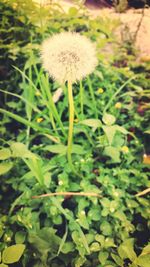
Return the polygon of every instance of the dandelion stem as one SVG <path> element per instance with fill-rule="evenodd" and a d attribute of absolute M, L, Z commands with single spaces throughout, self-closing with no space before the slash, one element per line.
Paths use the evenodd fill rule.
<path fill-rule="evenodd" d="M 71 157 L 72 151 L 72 144 L 73 134 L 73 130 L 74 114 L 74 103 L 73 99 L 72 84 L 71 80 L 68 80 L 68 93 L 69 109 L 69 125 L 68 140 L 68 144 L 67 153 L 68 161 L 72 170 L 74 170 L 74 168 L 72 162 L 72 155 Z"/>

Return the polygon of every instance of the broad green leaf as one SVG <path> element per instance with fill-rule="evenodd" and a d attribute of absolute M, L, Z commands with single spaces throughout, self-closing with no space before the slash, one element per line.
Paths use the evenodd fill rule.
<path fill-rule="evenodd" d="M 105 264 L 109 254 L 107 253 L 109 252 L 101 251 L 100 250 L 98 257 L 99 260 L 102 265 L 104 265 Z"/>
<path fill-rule="evenodd" d="M 17 244 L 21 244 L 24 243 L 26 236 L 25 232 L 21 231 L 17 231 L 19 232 L 16 232 L 15 236 L 15 240 Z"/>
<path fill-rule="evenodd" d="M 150 134 L 150 129 L 149 129 L 145 131 L 143 132 L 149 134 Z"/>
<path fill-rule="evenodd" d="M 118 125 L 114 125 L 115 128 L 116 126 L 116 130 L 124 134 L 128 134 L 129 132 L 123 127 Z"/>
<path fill-rule="evenodd" d="M 0 163 L 0 175 L 2 175 L 8 172 L 13 166 L 12 162 L 2 162 L 4 163 Z"/>
<path fill-rule="evenodd" d="M 88 213 L 88 217 L 92 220 L 95 221 L 99 221 L 100 219 L 100 213 L 101 215 L 99 207 L 94 207 L 90 209 Z"/>
<path fill-rule="evenodd" d="M 144 267 L 149 267 L 150 265 L 150 254 L 144 254 L 146 255 L 142 254 L 144 255 L 140 255 L 135 262 L 137 262 L 135 263 L 139 265 L 137 266 Z"/>
<path fill-rule="evenodd" d="M 27 158 L 34 158 L 36 157 L 35 154 L 34 154 L 27 149 L 26 145 L 22 144 L 24 143 L 17 142 L 12 143 L 10 144 L 10 148 L 12 152 L 12 156 L 14 157 Z"/>
<path fill-rule="evenodd" d="M 67 243 L 66 241 L 61 249 L 61 251 L 63 254 L 67 254 L 74 251 L 75 250 L 75 246 L 74 246 L 73 242 L 69 242 L 69 240 Z"/>
<path fill-rule="evenodd" d="M 0 160 L 5 160 L 11 157 L 11 152 L 9 148 L 4 148 L 0 150 Z"/>
<path fill-rule="evenodd" d="M 78 250 L 81 257 L 85 257 L 84 256 L 86 253 L 86 246 L 85 248 L 84 243 L 78 231 L 77 232 L 76 230 L 72 232 L 72 238 L 74 242 L 76 245 L 76 249 Z M 90 250 L 88 245 L 88 252 L 90 255 Z"/>
<path fill-rule="evenodd" d="M 66 146 L 62 144 L 58 144 L 56 145 L 50 145 L 43 148 L 44 151 L 48 151 L 55 154 L 66 154 L 67 150 L 67 146 Z M 82 146 L 75 144 L 73 144 L 72 149 L 72 153 L 78 154 L 81 155 L 86 153 L 86 152 Z"/>
<path fill-rule="evenodd" d="M 115 126 L 104 126 L 106 125 L 102 126 L 102 128 L 104 131 L 107 137 L 109 144 L 110 146 L 112 144 L 114 136 L 115 136 L 116 130 L 117 130 Z"/>
<path fill-rule="evenodd" d="M 2 257 L 2 261 L 7 264 L 9 264 L 13 263 L 18 262 L 22 255 L 25 249 L 25 245 L 21 244 L 15 244 L 17 245 L 13 245 L 7 248 L 3 251 Z"/>
<path fill-rule="evenodd" d="M 59 145 L 49 145 L 43 148 L 43 150 L 48 151 L 55 154 L 65 154 L 67 150 L 67 146 L 66 146 L 62 144 L 57 144 Z"/>
<path fill-rule="evenodd" d="M 86 260 L 86 258 L 84 257 L 77 257 L 79 258 L 75 259 L 75 267 L 82 267 L 84 263 Z"/>
<path fill-rule="evenodd" d="M 119 220 L 124 221 L 127 219 L 125 213 L 123 211 L 119 210 L 118 210 L 113 214 L 114 218 L 118 218 Z"/>
<path fill-rule="evenodd" d="M 2 263 L 1 262 L 0 267 L 8 267 L 8 265 Z"/>
<path fill-rule="evenodd" d="M 115 123 L 116 119 L 113 115 L 106 113 L 105 113 L 102 119 L 105 124 L 109 126 Z"/>
<path fill-rule="evenodd" d="M 96 234 L 95 239 L 97 241 L 100 243 L 102 248 L 103 248 L 105 241 L 105 237 L 102 235 Z"/>
<path fill-rule="evenodd" d="M 143 248 L 141 255 L 146 254 L 150 254 L 150 244 L 147 245 L 147 246 Z"/>
<path fill-rule="evenodd" d="M 111 255 L 113 259 L 116 263 L 118 266 L 123 267 L 124 266 L 124 262 L 119 256 L 112 253 L 111 254 Z"/>
<path fill-rule="evenodd" d="M 83 228 L 88 230 L 89 228 L 89 226 L 86 215 L 84 211 L 80 211 L 82 212 L 79 212 L 78 219 L 77 220 L 78 222 Z"/>
<path fill-rule="evenodd" d="M 86 152 L 83 147 L 84 146 L 81 146 L 77 144 L 73 144 L 72 149 L 72 153 L 74 153 L 80 155 L 87 153 Z"/>
<path fill-rule="evenodd" d="M 103 221 L 100 226 L 100 229 L 105 236 L 110 236 L 112 233 L 112 228 L 110 223 L 106 221 Z"/>
<path fill-rule="evenodd" d="M 131 260 L 132 261 L 134 261 L 136 258 L 136 253 L 134 252 L 133 243 L 133 239 L 129 239 L 125 240 L 118 248 L 118 250 L 119 256 L 122 258 L 120 259 L 125 259 L 127 258 Z"/>
<path fill-rule="evenodd" d="M 100 251 L 101 248 L 99 243 L 97 242 L 93 242 L 90 246 L 90 250 L 91 252 L 95 252 Z"/>
<path fill-rule="evenodd" d="M 78 9 L 74 7 L 69 8 L 69 9 L 68 13 L 69 11 L 69 16 L 74 16 L 78 14 Z"/>
<path fill-rule="evenodd" d="M 80 121 L 79 124 L 82 124 L 93 128 L 96 129 L 99 127 L 101 127 L 101 125 L 102 125 L 100 120 L 96 119 L 85 119 L 87 120 Z"/>
<path fill-rule="evenodd" d="M 105 243 L 104 247 L 107 248 L 112 247 L 116 247 L 116 244 L 115 246 L 113 238 L 108 237 L 105 239 Z"/>
<path fill-rule="evenodd" d="M 103 155 L 109 156 L 112 160 L 112 162 L 117 163 L 121 162 L 120 161 L 120 152 L 117 148 L 110 146 L 109 146 L 105 148 L 103 153 L 105 154 Z"/>

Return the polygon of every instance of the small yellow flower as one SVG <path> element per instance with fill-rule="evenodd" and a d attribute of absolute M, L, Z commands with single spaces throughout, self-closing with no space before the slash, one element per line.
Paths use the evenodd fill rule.
<path fill-rule="evenodd" d="M 17 8 L 17 3 L 13 3 L 12 7 L 15 9 Z"/>
<path fill-rule="evenodd" d="M 97 91 L 98 94 L 101 94 L 105 91 L 101 88 L 99 88 Z"/>
<path fill-rule="evenodd" d="M 117 109 L 121 109 L 122 105 L 120 102 L 117 102 L 115 105 L 116 110 Z"/>
<path fill-rule="evenodd" d="M 40 96 L 42 94 L 37 90 L 35 94 L 36 96 Z"/>
<path fill-rule="evenodd" d="M 127 146 L 123 146 L 121 149 L 122 152 L 124 153 L 128 153 L 129 152 L 129 148 Z"/>
<path fill-rule="evenodd" d="M 76 123 L 79 121 L 76 117 L 74 120 L 75 124 Z"/>
<path fill-rule="evenodd" d="M 37 123 L 41 123 L 43 120 L 43 118 L 38 118 L 36 119 Z"/>

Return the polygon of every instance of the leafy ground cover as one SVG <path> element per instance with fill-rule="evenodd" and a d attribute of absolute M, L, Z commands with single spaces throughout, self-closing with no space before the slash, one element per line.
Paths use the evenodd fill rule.
<path fill-rule="evenodd" d="M 71 8 L 66 15 L 58 4 L 47 8 L 37 6 L 31 1 L 2 1 L 0 5 L 3 15 L 1 21 L 1 32 L 3 40 L 0 46 L 4 56 L 1 60 L 1 69 L 3 76 L 0 89 L 1 97 L 1 106 L 0 110 L 1 122 L 0 126 L 1 132 L 0 166 L 1 182 L 0 194 L 1 200 L 0 212 L 1 216 L 0 229 L 1 267 L 12 266 L 54 267 L 87 266 L 98 267 L 102 266 L 109 267 L 127 266 L 134 267 L 148 267 L 150 259 L 149 230 L 149 195 L 142 191 L 150 187 L 148 178 L 149 170 L 148 124 L 149 116 L 149 81 L 150 61 L 136 62 L 136 52 L 130 43 L 117 45 L 116 52 L 110 56 L 104 51 L 107 44 L 116 45 L 117 41 L 112 33 L 119 23 L 115 20 L 101 18 L 93 19 L 88 17 L 82 9 Z M 82 81 L 73 85 L 75 112 L 73 138 L 72 159 L 75 170 L 74 173 L 66 157 L 69 121 L 67 88 L 50 79 L 41 66 L 39 52 L 42 41 L 51 34 L 64 31 L 76 31 L 90 38 L 97 46 L 97 55 L 99 63 L 96 69 L 92 74 Z"/>

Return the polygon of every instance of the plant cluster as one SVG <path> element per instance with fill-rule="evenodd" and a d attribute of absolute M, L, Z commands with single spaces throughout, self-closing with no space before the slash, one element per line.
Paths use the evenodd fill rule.
<path fill-rule="evenodd" d="M 0 197 L 3 204 L 0 208 L 1 219 L 0 226 L 0 267 L 12 266 L 55 267 L 119 267 L 148 267 L 150 259 L 149 230 L 149 195 L 140 191 L 150 187 L 150 183 L 148 179 L 149 169 L 149 150 L 147 143 L 149 132 L 148 124 L 149 116 L 149 78 L 150 63 L 144 59 L 139 63 L 135 63 L 135 56 L 128 54 L 124 47 L 108 59 L 108 54 L 104 52 L 105 46 L 116 41 L 111 31 L 118 25 L 118 21 L 99 19 L 91 19 L 76 8 L 71 8 L 67 15 L 57 6 L 49 8 L 35 6 L 37 10 L 37 14 L 32 10 L 33 6 L 22 0 L 14 8 L 14 1 L 2 1 L 5 12 L 3 19 L 3 27 L 6 32 L 4 20 L 9 15 L 6 10 L 9 5 L 13 17 L 21 14 L 24 25 L 28 25 L 27 42 L 21 44 L 17 37 L 17 44 L 11 35 L 13 44 L 23 51 L 23 54 L 16 53 L 14 68 L 8 64 L 8 76 L 13 71 L 18 78 L 11 77 L 9 82 L 3 81 L 0 90 L 5 102 L 0 109 L 1 122 L 0 167 L 1 182 Z M 66 31 L 74 31 L 91 39 L 97 46 L 97 57 L 99 62 L 95 70 L 84 79 L 72 84 L 74 107 L 74 115 L 70 121 L 71 109 L 68 113 L 68 106 L 70 87 L 65 83 L 61 86 L 58 81 L 53 81 L 43 69 L 40 57 L 40 50 L 43 40 L 50 35 Z M 69 120 L 72 124 L 73 130 L 70 145 L 71 149 L 68 155 L 68 132 L 70 128 Z M 6 58 L 11 58 L 10 47 L 4 46 Z"/>

